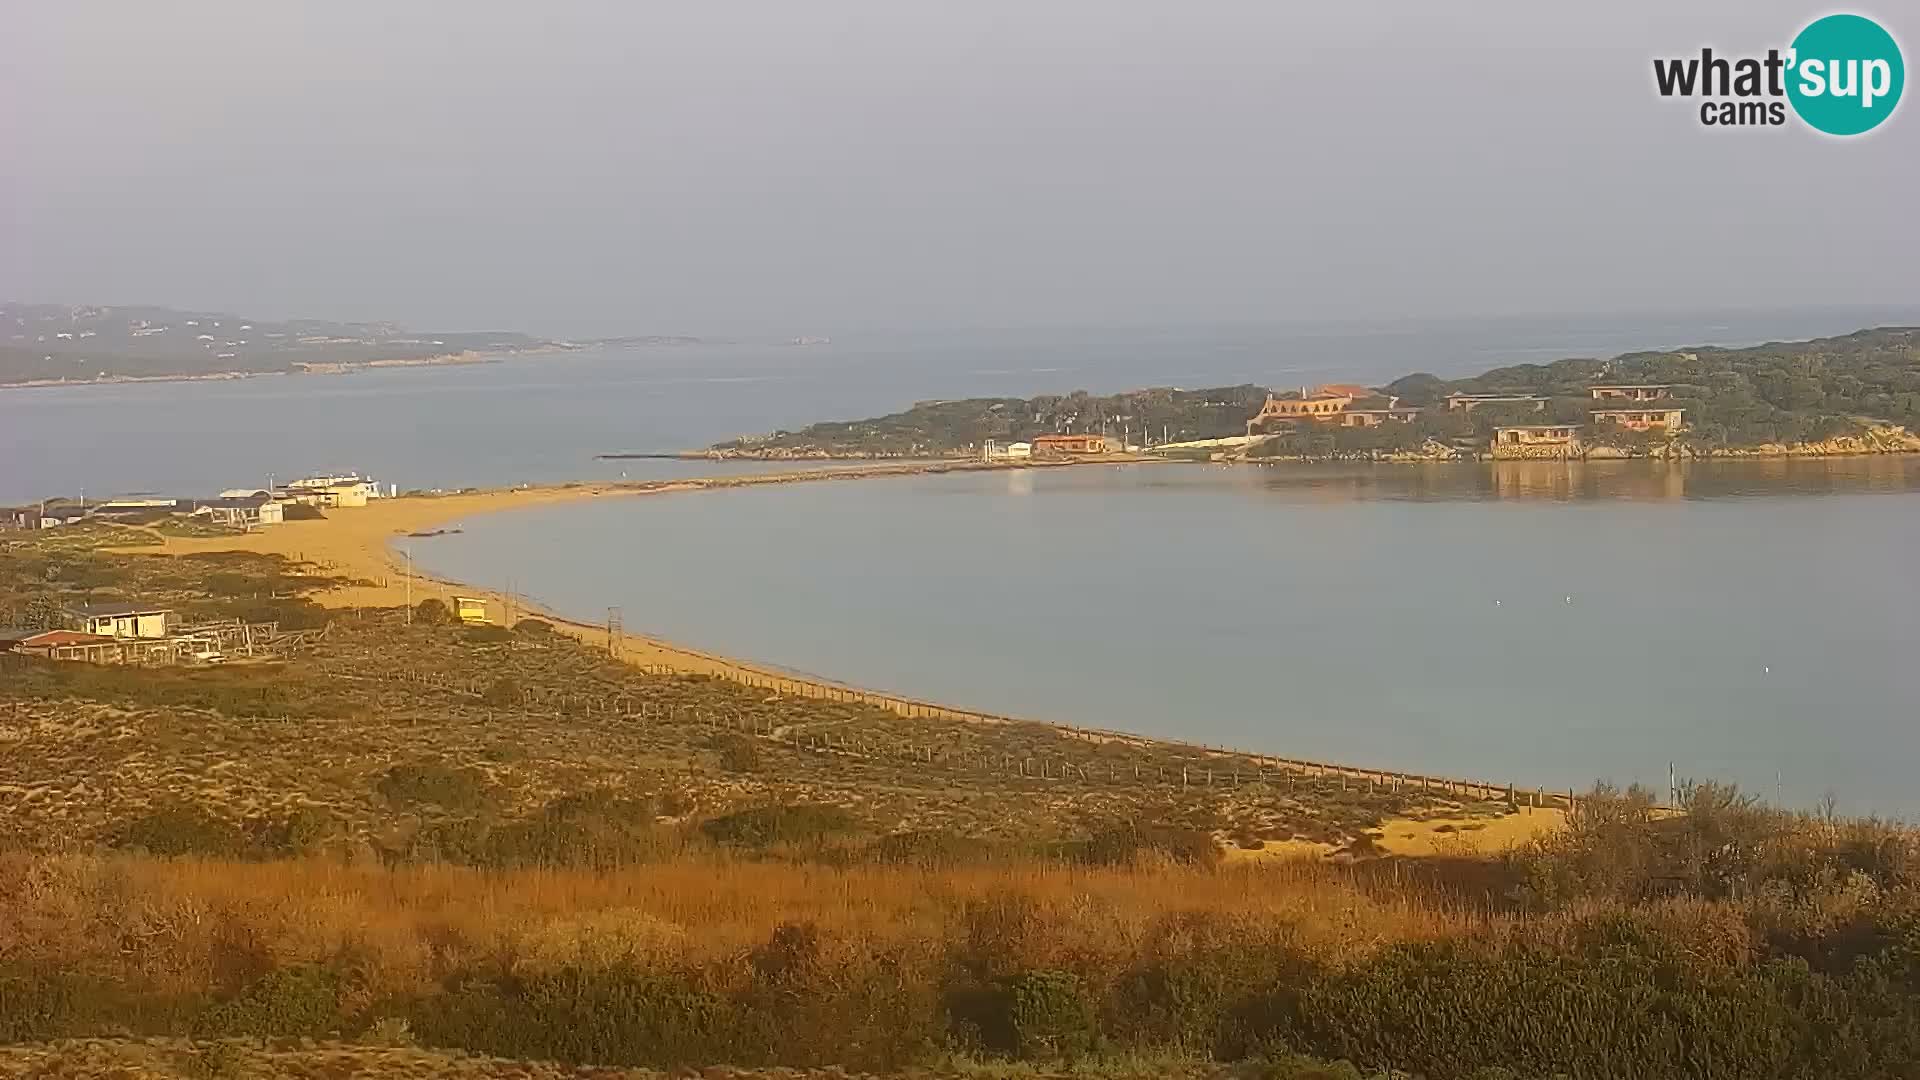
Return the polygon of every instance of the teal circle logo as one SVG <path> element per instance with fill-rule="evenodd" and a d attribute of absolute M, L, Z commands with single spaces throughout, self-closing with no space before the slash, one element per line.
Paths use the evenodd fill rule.
<path fill-rule="evenodd" d="M 1822 17 L 1803 28 L 1792 42 L 1787 95 L 1795 112 L 1810 126 L 1829 135 L 1846 136 L 1862 134 L 1881 124 L 1897 106 L 1904 86 L 1904 64 L 1898 45 L 1890 34 L 1873 20 L 1850 13 Z"/>

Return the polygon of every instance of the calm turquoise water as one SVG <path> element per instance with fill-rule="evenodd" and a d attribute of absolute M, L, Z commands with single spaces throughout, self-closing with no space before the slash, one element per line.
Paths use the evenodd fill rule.
<path fill-rule="evenodd" d="M 1920 460 L 1859 459 L 1671 468 L 1638 463 L 1346 468 L 1141 466 L 844 481 L 586 503 L 514 512 L 466 522 L 464 534 L 415 542 L 415 559 L 438 574 L 519 590 L 566 614 L 593 620 L 620 604 L 628 628 L 833 678 L 976 708 L 1316 758 L 1563 787 L 1605 779 L 1664 787 L 1670 759 L 1684 776 L 1731 780 L 1792 805 L 1810 806 L 1831 790 L 1846 810 L 1919 818 L 1920 594 L 1912 567 L 1920 536 Z"/>

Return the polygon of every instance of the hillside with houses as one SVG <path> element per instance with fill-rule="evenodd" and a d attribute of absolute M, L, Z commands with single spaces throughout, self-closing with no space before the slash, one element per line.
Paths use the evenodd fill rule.
<path fill-rule="evenodd" d="M 1509 458 L 1920 450 L 1911 432 L 1920 427 L 1920 328 L 1884 327 L 1831 338 L 1737 348 L 1701 347 L 1501 367 L 1461 380 L 1417 372 L 1378 387 L 1340 383 L 1275 391 L 1249 384 L 1198 390 L 1155 388 L 1103 396 L 1079 392 L 1030 398 L 983 398 L 924 402 L 886 417 L 824 423 L 716 444 L 714 454 L 757 457 L 1008 456 L 1157 452 L 1173 456 L 1359 458 L 1414 456 Z"/>

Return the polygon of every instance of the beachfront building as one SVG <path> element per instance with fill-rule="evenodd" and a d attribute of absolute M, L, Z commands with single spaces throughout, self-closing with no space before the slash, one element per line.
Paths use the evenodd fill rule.
<path fill-rule="evenodd" d="M 1530 405 L 1534 411 L 1544 411 L 1549 401 L 1547 396 L 1522 393 L 1487 393 L 1473 394 L 1461 392 L 1454 392 L 1446 396 L 1445 400 L 1447 409 L 1469 411 L 1482 405 L 1513 404 Z"/>
<path fill-rule="evenodd" d="M 91 507 L 92 516 L 111 518 L 141 518 L 156 517 L 181 511 L 181 499 L 164 497 L 150 493 L 137 493 L 104 501 Z"/>
<path fill-rule="evenodd" d="M 1331 392 L 1325 387 L 1311 393 L 1303 386 L 1299 392 L 1280 395 L 1268 394 L 1261 408 L 1248 423 L 1248 434 L 1252 434 L 1266 424 L 1280 422 L 1291 424 L 1303 420 L 1324 420 L 1332 418 L 1352 405 L 1355 399 L 1351 394 Z"/>
<path fill-rule="evenodd" d="M 1670 435 L 1683 429 L 1684 409 L 1676 408 L 1609 408 L 1592 410 L 1591 414 L 1594 424 L 1613 423 L 1636 431 Z"/>
<path fill-rule="evenodd" d="M 0 649 L 24 656 L 35 656 L 44 659 L 101 663 L 121 661 L 123 651 L 118 640 L 110 636 L 67 630 L 7 632 L 0 634 Z"/>
<path fill-rule="evenodd" d="M 464 596 L 454 596 L 455 615 L 462 623 L 479 624 L 488 622 L 488 613 L 487 602 L 484 598 Z"/>
<path fill-rule="evenodd" d="M 37 507 L 0 507 L 0 530 L 17 530 L 36 529 L 40 527 L 41 514 Z"/>
<path fill-rule="evenodd" d="M 391 487 L 385 489 L 376 481 L 356 475 L 311 476 L 286 484 L 286 496 L 292 500 L 325 508 L 352 507 L 365 506 L 369 500 L 388 497 L 394 493 Z"/>
<path fill-rule="evenodd" d="M 1492 456 L 1496 459 L 1550 459 L 1571 457 L 1579 452 L 1579 424 L 1537 424 L 1527 425 L 1498 426 L 1494 429 L 1491 447 Z"/>
<path fill-rule="evenodd" d="M 1603 401 L 1648 401 L 1664 399 L 1670 396 L 1672 384 L 1607 384 L 1588 387 L 1592 399 Z"/>
<path fill-rule="evenodd" d="M 243 528 L 279 524 L 284 521 L 284 503 L 262 491 L 243 496 L 227 497 L 202 503 L 193 511 L 193 516 L 206 517 L 212 524 Z"/>
<path fill-rule="evenodd" d="M 1420 411 L 1417 407 L 1397 405 L 1397 398 L 1386 398 L 1383 405 L 1374 406 L 1364 400 L 1338 414 L 1337 419 L 1345 427 L 1375 427 L 1390 422 L 1410 423 L 1418 417 Z"/>
<path fill-rule="evenodd" d="M 178 620 L 175 610 L 161 606 L 131 602 L 115 602 L 74 606 L 66 611 L 67 618 L 73 629 L 88 634 L 117 639 L 163 639 L 170 635 Z"/>
<path fill-rule="evenodd" d="M 1058 433 L 1038 435 L 1031 440 L 1030 448 L 1031 456 L 1038 457 L 1052 455 L 1070 455 L 1074 456 L 1109 453 L 1114 449 L 1113 442 L 1105 436 L 1095 433 Z"/>

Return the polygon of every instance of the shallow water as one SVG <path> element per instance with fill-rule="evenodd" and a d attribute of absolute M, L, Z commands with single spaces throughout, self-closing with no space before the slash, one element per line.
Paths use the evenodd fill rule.
<path fill-rule="evenodd" d="M 464 534 L 416 543 L 414 557 L 438 575 L 519 590 L 572 617 L 596 620 L 618 604 L 629 629 L 828 677 L 974 708 L 1320 759 L 1558 787 L 1639 780 L 1664 793 L 1670 760 L 1682 776 L 1736 781 L 1767 798 L 1806 808 L 1831 790 L 1847 811 L 1920 817 L 1911 771 L 1920 758 L 1920 594 L 1911 569 L 1920 531 L 1920 459 L 1861 458 L 1668 466 L 1637 463 L 1315 467 L 1130 466 L 842 481 L 554 506 L 469 520 Z"/>

